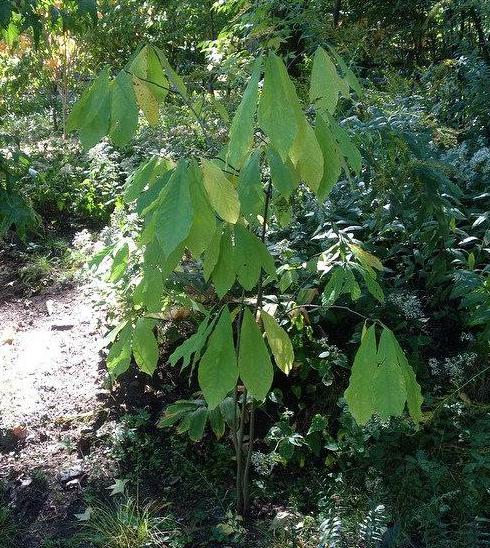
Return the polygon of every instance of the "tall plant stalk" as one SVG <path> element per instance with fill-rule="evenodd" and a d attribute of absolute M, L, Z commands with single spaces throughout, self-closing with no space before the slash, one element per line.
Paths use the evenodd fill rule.
<path fill-rule="evenodd" d="M 235 444 L 237 465 L 236 470 L 236 481 L 237 495 L 236 505 L 237 513 L 244 516 L 248 513 L 249 505 L 250 466 L 255 436 L 255 405 L 253 401 L 247 407 L 247 390 L 244 388 L 237 439 L 237 443 Z M 265 242 L 270 201 L 272 192 L 271 180 L 269 181 L 265 193 L 264 209 L 261 228 L 261 242 Z M 257 320 L 257 315 L 262 306 L 263 292 L 263 274 L 261 273 L 258 283 L 256 300 L 254 310 L 254 316 Z M 245 430 L 245 424 L 247 416 L 249 425 L 248 432 L 248 447 L 245 454 L 244 446 Z M 241 320 L 243 313 L 243 300 L 242 307 L 238 324 L 238 333 L 240 333 L 241 324 Z M 235 410 L 238 405 L 238 387 L 235 391 Z M 240 349 L 240 340 L 238 335 L 237 342 L 237 353 Z M 245 462 L 242 461 L 245 455 Z"/>

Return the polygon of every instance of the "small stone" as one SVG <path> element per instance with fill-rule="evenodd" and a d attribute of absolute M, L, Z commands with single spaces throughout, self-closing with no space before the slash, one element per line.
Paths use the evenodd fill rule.
<path fill-rule="evenodd" d="M 61 483 L 67 483 L 73 480 L 78 479 L 84 474 L 83 469 L 81 465 L 76 465 L 72 467 L 64 470 L 59 473 L 59 479 Z"/>

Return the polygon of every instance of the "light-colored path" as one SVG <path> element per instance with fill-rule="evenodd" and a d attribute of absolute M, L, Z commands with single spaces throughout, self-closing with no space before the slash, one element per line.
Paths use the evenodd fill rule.
<path fill-rule="evenodd" d="M 101 373 L 99 368 L 101 343 L 100 318 L 95 305 L 95 299 L 90 286 L 65 289 L 52 295 L 39 296 L 31 300 L 21 299 L 0 304 L 0 427 L 6 428 L 20 426 L 26 428 L 34 428 L 47 420 L 60 420 L 65 416 L 90 411 L 93 407 Z"/>

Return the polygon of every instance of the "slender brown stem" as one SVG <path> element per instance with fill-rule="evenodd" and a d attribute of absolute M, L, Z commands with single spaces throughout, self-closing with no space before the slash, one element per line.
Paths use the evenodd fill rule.
<path fill-rule="evenodd" d="M 243 469 L 243 446 L 245 427 L 245 422 L 247 406 L 247 391 L 245 388 L 243 394 L 243 399 L 240 417 L 240 423 L 237 441 L 237 472 L 236 476 L 237 480 L 237 513 L 241 515 L 245 513 L 245 510 L 243 502 L 243 480 L 244 476 Z"/>
<path fill-rule="evenodd" d="M 234 396 L 234 422 L 232 438 L 235 450 L 236 460 L 237 464 L 236 475 L 237 508 L 237 512 L 241 512 L 243 507 L 242 492 L 242 469 L 243 437 L 244 422 L 240 421 L 240 429 L 241 433 L 239 434 L 238 418 L 239 402 L 238 385 L 235 385 Z M 238 350 L 240 346 L 241 326 L 243 318 L 245 291 L 242 291 L 240 306 L 240 311 L 237 323 L 237 342 L 236 346 Z M 243 409 L 246 405 L 246 401 L 243 402 Z"/>
<path fill-rule="evenodd" d="M 252 400 L 249 415 L 249 440 L 245 463 L 242 473 L 242 456 L 240 459 L 241 491 L 240 495 L 242 515 L 248 514 L 249 498 L 249 482 L 251 458 L 253 451 L 255 432 L 255 405 Z M 261 237 L 261 241 L 265 242 L 269 209 L 272 192 L 272 183 L 270 180 L 267 186 L 264 207 L 264 212 L 262 222 Z M 261 273 L 258 284 L 257 295 L 254 311 L 255 319 L 262 305 L 263 291 L 263 274 Z M 242 418 L 244 423 L 244 419 L 246 408 L 246 393 L 245 391 L 244 402 L 242 409 Z"/>
<path fill-rule="evenodd" d="M 249 439 L 249 443 L 243 475 L 242 489 L 243 489 L 242 497 L 243 501 L 243 512 L 245 516 L 248 512 L 249 500 L 249 481 L 251 458 L 253 451 L 254 440 L 255 432 L 255 405 L 253 401 L 252 401 L 250 409 Z"/>

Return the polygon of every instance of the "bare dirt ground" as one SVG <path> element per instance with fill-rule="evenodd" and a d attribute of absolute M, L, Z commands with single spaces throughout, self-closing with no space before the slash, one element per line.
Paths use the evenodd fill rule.
<path fill-rule="evenodd" d="M 83 485 L 108 475 L 108 460 L 103 458 L 104 448 L 98 440 L 98 431 L 108 417 L 104 401 L 107 397 L 107 391 L 103 389 L 104 371 L 101 362 L 101 348 L 104 331 L 103 308 L 98 305 L 100 297 L 92 284 L 45 290 L 42 294 L 29 298 L 9 294 L 5 285 L 0 290 L 0 479 L 7 494 L 8 501 L 22 529 L 23 547 L 39 547 L 45 539 L 61 537 L 74 521 L 74 513 L 83 511 L 84 504 L 82 490 Z"/>

